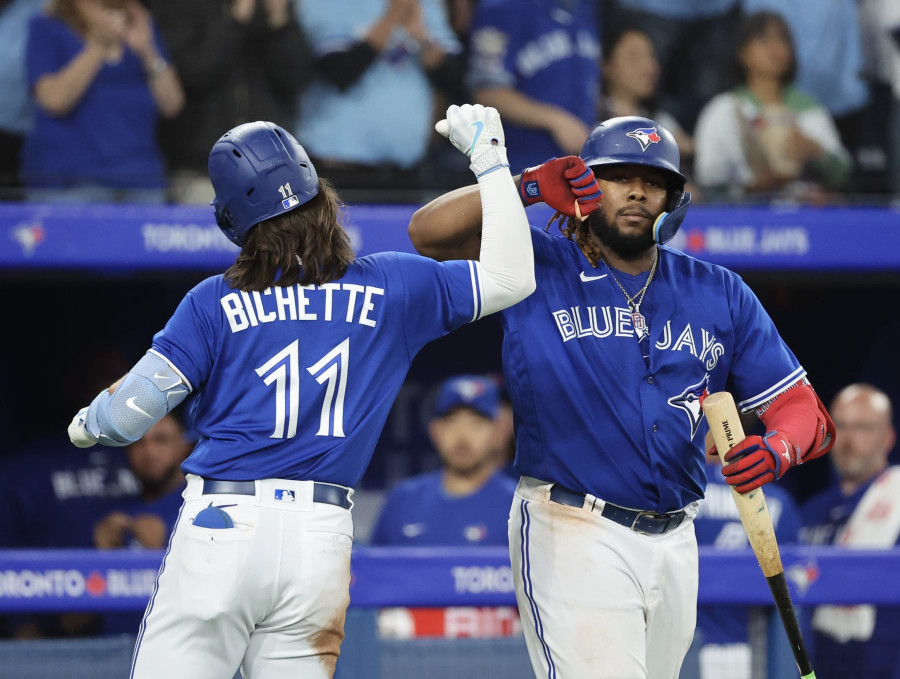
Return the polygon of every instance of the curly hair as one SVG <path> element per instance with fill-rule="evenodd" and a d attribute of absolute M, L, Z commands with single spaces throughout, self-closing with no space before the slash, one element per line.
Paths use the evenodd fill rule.
<path fill-rule="evenodd" d="M 313 199 L 291 211 L 261 222 L 251 229 L 235 262 L 225 273 L 225 280 L 233 288 L 245 291 L 261 291 L 274 285 L 281 286 L 321 284 L 341 278 L 354 257 L 349 237 L 341 225 L 341 211 L 343 205 L 332 185 L 325 179 L 319 177 L 319 192 Z"/>
<path fill-rule="evenodd" d="M 601 258 L 599 250 L 590 237 L 590 232 L 587 220 L 581 221 L 574 217 L 569 217 L 558 211 L 550 218 L 545 229 L 548 231 L 555 221 L 559 230 L 562 235 L 569 240 L 575 242 L 593 266 L 597 267 Z"/>

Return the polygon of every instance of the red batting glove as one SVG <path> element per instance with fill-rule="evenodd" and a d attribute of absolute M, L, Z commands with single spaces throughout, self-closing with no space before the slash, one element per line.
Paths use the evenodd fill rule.
<path fill-rule="evenodd" d="M 578 202 L 580 214 L 585 217 L 600 206 L 602 194 L 593 172 L 585 165 L 582 159 L 576 156 L 567 156 L 562 158 L 555 158 L 535 167 L 526 169 L 522 174 L 519 191 L 523 203 L 526 207 L 543 201 L 558 212 L 575 218 L 575 203 Z"/>
<path fill-rule="evenodd" d="M 800 463 L 801 451 L 782 434 L 777 431 L 772 431 L 762 436 L 749 436 L 729 450 L 723 458 L 726 463 L 722 469 L 726 482 L 734 487 L 739 493 L 746 493 L 776 479 L 780 479 L 789 468 Z"/>

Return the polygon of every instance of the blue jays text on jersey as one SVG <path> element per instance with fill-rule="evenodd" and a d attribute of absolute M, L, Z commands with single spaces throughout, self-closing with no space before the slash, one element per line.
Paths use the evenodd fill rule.
<path fill-rule="evenodd" d="M 222 480 L 247 480 L 267 478 L 306 479 L 355 486 L 366 467 L 392 403 L 401 386 L 413 357 L 426 343 L 480 316 L 483 302 L 479 266 L 470 261 L 439 262 L 400 253 L 381 253 L 356 260 L 338 282 L 315 286 L 272 287 L 260 292 L 236 291 L 219 275 L 203 281 L 186 296 L 165 328 L 154 337 L 152 350 L 167 360 L 191 386 L 198 443 L 182 467 L 185 472 Z"/>
<path fill-rule="evenodd" d="M 706 393 L 722 390 L 730 379 L 743 410 L 753 409 L 780 393 L 806 374 L 782 339 L 757 298 L 735 273 L 661 245 L 658 271 L 647 292 L 641 308 L 649 326 L 651 347 L 648 363 L 643 360 L 626 301 L 604 264 L 595 270 L 575 243 L 533 228 L 537 290 L 532 296 L 502 312 L 505 334 L 503 352 L 504 370 L 515 413 L 517 436 L 517 467 L 522 474 L 558 484 L 628 507 L 666 512 L 678 509 L 702 497 L 705 485 L 701 400 Z M 616 277 L 633 293 L 643 285 L 648 273 L 635 276 L 616 271 Z"/>

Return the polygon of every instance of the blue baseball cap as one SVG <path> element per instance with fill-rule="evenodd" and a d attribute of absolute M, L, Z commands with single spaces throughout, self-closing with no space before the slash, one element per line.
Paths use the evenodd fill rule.
<path fill-rule="evenodd" d="M 434 417 L 442 417 L 454 409 L 461 407 L 467 407 L 490 419 L 494 419 L 497 413 L 499 402 L 499 390 L 495 382 L 487 378 L 476 375 L 460 375 L 447 380 L 441 385 L 434 412 Z"/>

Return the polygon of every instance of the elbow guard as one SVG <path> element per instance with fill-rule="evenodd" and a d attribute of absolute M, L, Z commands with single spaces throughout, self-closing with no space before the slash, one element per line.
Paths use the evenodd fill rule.
<path fill-rule="evenodd" d="M 825 407 L 808 381 L 804 378 L 793 386 L 759 408 L 757 413 L 768 431 L 779 431 L 800 449 L 800 463 L 822 456 L 829 451 L 835 441 L 835 426 Z"/>
<path fill-rule="evenodd" d="M 107 390 L 101 391 L 91 404 L 86 417 L 86 428 L 100 443 L 110 446 L 125 446 L 141 438 L 147 431 L 185 398 L 190 390 L 180 374 L 167 362 L 157 354 L 148 352 L 127 374 L 113 395 Z"/>

